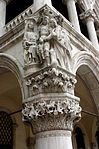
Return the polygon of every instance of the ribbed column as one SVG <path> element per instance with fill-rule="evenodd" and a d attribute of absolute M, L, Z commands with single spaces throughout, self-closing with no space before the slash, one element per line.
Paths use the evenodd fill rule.
<path fill-rule="evenodd" d="M 97 35 L 94 24 L 94 20 L 95 16 L 92 10 L 89 10 L 87 11 L 82 14 L 81 15 L 81 19 L 83 19 L 86 23 L 87 28 L 89 37 L 94 46 L 98 51 L 99 49 L 99 45 Z"/>
<path fill-rule="evenodd" d="M 32 5 L 34 5 L 33 10 L 34 8 L 34 12 L 38 10 L 46 4 L 49 6 L 51 6 L 52 5 L 51 0 L 34 0 L 34 4 Z"/>
<path fill-rule="evenodd" d="M 77 1 L 73 0 L 63 0 L 63 3 L 66 4 L 68 10 L 68 14 L 69 18 L 75 29 L 79 32 L 81 32 L 80 29 L 80 27 L 78 17 L 75 3 Z"/>
<path fill-rule="evenodd" d="M 6 11 L 6 1 L 4 0 L 0 0 L 0 36 L 2 36 L 4 32 L 4 29 L 3 29 L 5 25 Z"/>

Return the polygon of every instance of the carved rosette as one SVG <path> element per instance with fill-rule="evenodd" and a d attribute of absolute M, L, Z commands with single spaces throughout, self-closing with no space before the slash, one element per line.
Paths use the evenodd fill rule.
<path fill-rule="evenodd" d="M 22 112 L 23 114 L 23 121 L 29 121 L 32 125 L 32 129 L 34 134 L 44 131 L 53 130 L 72 130 L 74 122 L 76 122 L 81 116 L 81 107 L 79 106 L 79 102 L 76 100 L 71 100 L 68 98 L 62 100 L 61 99 L 57 100 L 44 100 L 37 102 L 29 102 L 24 104 L 24 108 Z"/>

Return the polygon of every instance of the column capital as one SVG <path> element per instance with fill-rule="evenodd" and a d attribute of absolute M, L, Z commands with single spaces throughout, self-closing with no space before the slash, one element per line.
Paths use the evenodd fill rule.
<path fill-rule="evenodd" d="M 94 11 L 90 9 L 86 11 L 81 14 L 80 13 L 80 17 L 81 19 L 86 21 L 90 19 L 94 21 L 96 17 L 94 12 L 92 12 Z"/>
<path fill-rule="evenodd" d="M 58 130 L 67 130 L 71 131 L 73 130 L 73 126 L 74 122 L 78 121 L 80 119 L 81 115 L 81 106 L 80 108 L 79 103 L 76 99 L 75 101 L 75 96 L 74 99 L 70 99 L 70 97 L 64 97 L 64 99 L 60 98 L 60 99 L 55 98 L 48 100 L 44 99 L 39 101 L 40 102 L 33 102 L 35 101 L 29 102 L 24 104 L 24 108 L 22 112 L 23 114 L 23 121 L 29 121 L 31 123 L 33 132 L 35 134 L 45 131 Z"/>

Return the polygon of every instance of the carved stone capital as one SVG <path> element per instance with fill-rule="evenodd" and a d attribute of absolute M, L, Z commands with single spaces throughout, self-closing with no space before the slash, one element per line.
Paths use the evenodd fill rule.
<path fill-rule="evenodd" d="M 24 108 L 22 112 L 23 114 L 23 121 L 29 121 L 31 123 L 33 132 L 35 134 L 43 131 L 56 130 L 72 130 L 74 122 L 75 122 L 80 119 L 81 115 L 81 108 L 77 99 L 75 101 L 75 97 L 74 99 L 70 99 L 69 97 L 62 99 L 55 99 L 50 97 L 50 100 L 46 100 L 46 99 L 36 102 L 36 100 L 34 103 L 34 100 L 30 102 L 24 104 Z"/>
<path fill-rule="evenodd" d="M 96 17 L 94 12 L 92 12 L 94 11 L 90 9 L 84 12 L 85 13 L 80 14 L 80 18 L 85 21 L 88 21 L 90 19 L 94 21 Z"/>
<path fill-rule="evenodd" d="M 68 92 L 72 94 L 74 93 L 74 91 L 75 83 L 77 82 L 74 75 L 68 72 L 63 69 L 62 69 L 59 67 L 49 66 L 51 67 L 47 67 L 27 77 L 26 78 L 26 84 L 29 89 L 30 94 L 29 96 L 31 97 L 36 95 L 39 94 L 44 93 L 42 94 L 51 93 L 64 93 Z"/>

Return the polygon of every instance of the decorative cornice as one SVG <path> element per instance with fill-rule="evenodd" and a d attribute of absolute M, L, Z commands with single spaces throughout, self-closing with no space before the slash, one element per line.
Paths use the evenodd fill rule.
<path fill-rule="evenodd" d="M 7 32 L 13 29 L 20 24 L 26 19 L 32 15 L 33 15 L 33 5 L 32 5 L 20 14 L 17 16 L 12 20 L 8 23 L 6 24 L 5 28 L 6 32 Z"/>

